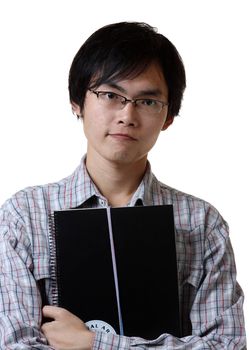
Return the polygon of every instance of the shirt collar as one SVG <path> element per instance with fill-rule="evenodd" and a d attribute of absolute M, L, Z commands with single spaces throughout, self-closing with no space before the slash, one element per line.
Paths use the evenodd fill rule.
<path fill-rule="evenodd" d="M 100 192 L 92 180 L 88 172 L 85 163 L 86 157 L 85 155 L 82 159 L 80 164 L 72 175 L 67 179 L 65 191 L 65 196 L 67 199 L 65 202 L 67 208 L 74 208 L 80 206 L 94 196 L 98 198 L 103 201 L 106 200 Z M 146 206 L 149 205 L 154 205 L 161 204 L 160 187 L 159 183 L 151 171 L 151 167 L 148 161 L 144 176 L 140 184 L 128 204 L 129 206 L 133 206 L 141 204 Z"/>
<path fill-rule="evenodd" d="M 65 194 L 64 192 L 65 200 L 65 208 L 75 208 L 79 206 L 84 203 L 92 197 L 95 196 L 99 197 L 103 197 L 99 192 L 97 188 L 91 178 L 88 172 L 85 164 L 86 156 L 81 159 L 80 165 L 76 169 L 72 175 L 65 179 Z"/>
<path fill-rule="evenodd" d="M 143 178 L 139 186 L 133 196 L 129 204 L 131 206 L 135 206 L 138 202 L 142 202 L 142 205 L 146 206 L 155 205 L 159 205 L 163 204 L 163 200 L 162 199 L 160 182 L 156 179 L 155 175 L 152 173 L 151 169 L 152 168 L 148 160 L 146 170 Z"/>

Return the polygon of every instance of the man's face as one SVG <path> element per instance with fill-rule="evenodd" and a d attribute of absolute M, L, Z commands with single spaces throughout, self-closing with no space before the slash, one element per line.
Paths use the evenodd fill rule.
<path fill-rule="evenodd" d="M 172 122 L 174 118 L 168 118 L 166 122 L 168 106 L 164 106 L 160 112 L 156 114 L 143 113 L 138 106 L 128 102 L 122 109 L 111 108 L 102 103 L 100 99 L 93 92 L 87 91 L 83 112 L 84 131 L 88 142 L 88 148 L 87 152 L 88 156 L 95 157 L 96 160 L 100 158 L 119 164 L 124 163 L 131 163 L 147 159 L 147 154 L 155 143 L 161 130 L 165 130 Z M 117 81 L 99 86 L 95 91 L 106 91 L 115 93 L 123 96 L 129 99 L 151 99 L 168 102 L 168 89 L 159 65 L 151 64 L 145 71 L 135 78 L 126 80 Z M 77 105 L 75 109 L 77 115 L 81 113 Z"/>

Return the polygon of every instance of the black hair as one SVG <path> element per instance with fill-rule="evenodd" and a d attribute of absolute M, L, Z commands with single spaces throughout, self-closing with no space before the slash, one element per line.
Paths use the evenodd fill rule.
<path fill-rule="evenodd" d="M 101 28 L 92 34 L 81 47 L 74 58 L 69 73 L 69 89 L 70 101 L 80 106 L 81 110 L 83 109 L 86 93 L 89 88 L 95 88 L 109 81 L 134 78 L 144 71 L 149 64 L 153 62 L 157 62 L 161 68 L 169 91 L 169 104 L 168 115 L 172 117 L 178 115 L 181 105 L 183 94 L 186 84 L 185 69 L 181 58 L 175 46 L 164 36 L 158 33 L 156 29 L 145 23 L 137 22 L 121 22 L 108 25 Z"/>

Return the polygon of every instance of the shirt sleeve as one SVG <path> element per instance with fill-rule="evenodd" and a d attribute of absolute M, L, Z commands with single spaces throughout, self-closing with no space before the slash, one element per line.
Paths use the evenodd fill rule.
<path fill-rule="evenodd" d="M 163 334 L 155 340 L 147 340 L 136 337 L 128 337 L 97 332 L 93 346 L 93 350 L 144 349 L 164 350 L 168 349 L 187 350 L 220 349 L 233 350 L 246 349 L 246 342 L 243 312 L 243 293 L 236 281 L 236 270 L 233 252 L 227 230 L 226 224 L 221 220 L 220 223 L 213 228 L 207 228 L 205 246 L 203 257 L 203 265 L 204 273 L 193 302 L 189 317 L 192 325 L 192 331 L 190 335 L 180 338 L 175 337 L 169 334 Z"/>
<path fill-rule="evenodd" d="M 27 350 L 32 349 L 46 350 L 50 349 L 44 336 L 40 331 L 41 317 L 41 298 L 37 283 L 32 272 L 33 268 L 32 249 L 32 245 L 25 231 L 25 225 L 23 225 L 22 218 L 14 215 L 9 210 L 0 209 L 0 348 L 9 350 L 16 349 L 23 349 Z"/>

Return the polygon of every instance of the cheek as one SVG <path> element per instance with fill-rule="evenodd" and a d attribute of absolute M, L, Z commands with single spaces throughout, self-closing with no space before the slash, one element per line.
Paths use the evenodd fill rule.
<path fill-rule="evenodd" d="M 158 120 L 155 124 L 155 122 L 148 123 L 145 130 L 146 130 L 146 136 L 147 138 L 152 140 L 152 141 L 157 139 L 163 127 L 164 123 L 164 121 L 158 122 Z"/>
<path fill-rule="evenodd" d="M 110 118 L 108 111 L 104 111 L 102 107 L 97 104 L 92 105 L 92 104 L 88 103 L 90 104 L 86 104 L 84 111 L 84 118 L 87 125 L 92 126 L 92 125 L 98 127 L 98 125 L 106 125 L 108 121 Z"/>
<path fill-rule="evenodd" d="M 150 149 L 154 146 L 159 136 L 163 126 L 163 123 L 156 124 L 156 126 L 154 122 L 153 124 L 147 126 L 146 131 L 146 132 L 144 135 L 144 141 L 146 145 L 147 148 Z"/>
<path fill-rule="evenodd" d="M 98 111 L 94 110 L 95 111 L 91 111 L 91 113 L 88 112 L 87 114 L 85 113 L 83 121 L 83 127 L 85 135 L 88 138 L 95 139 L 99 137 L 103 137 L 106 133 L 108 125 L 107 120 L 103 114 L 104 113 L 99 113 Z"/>

